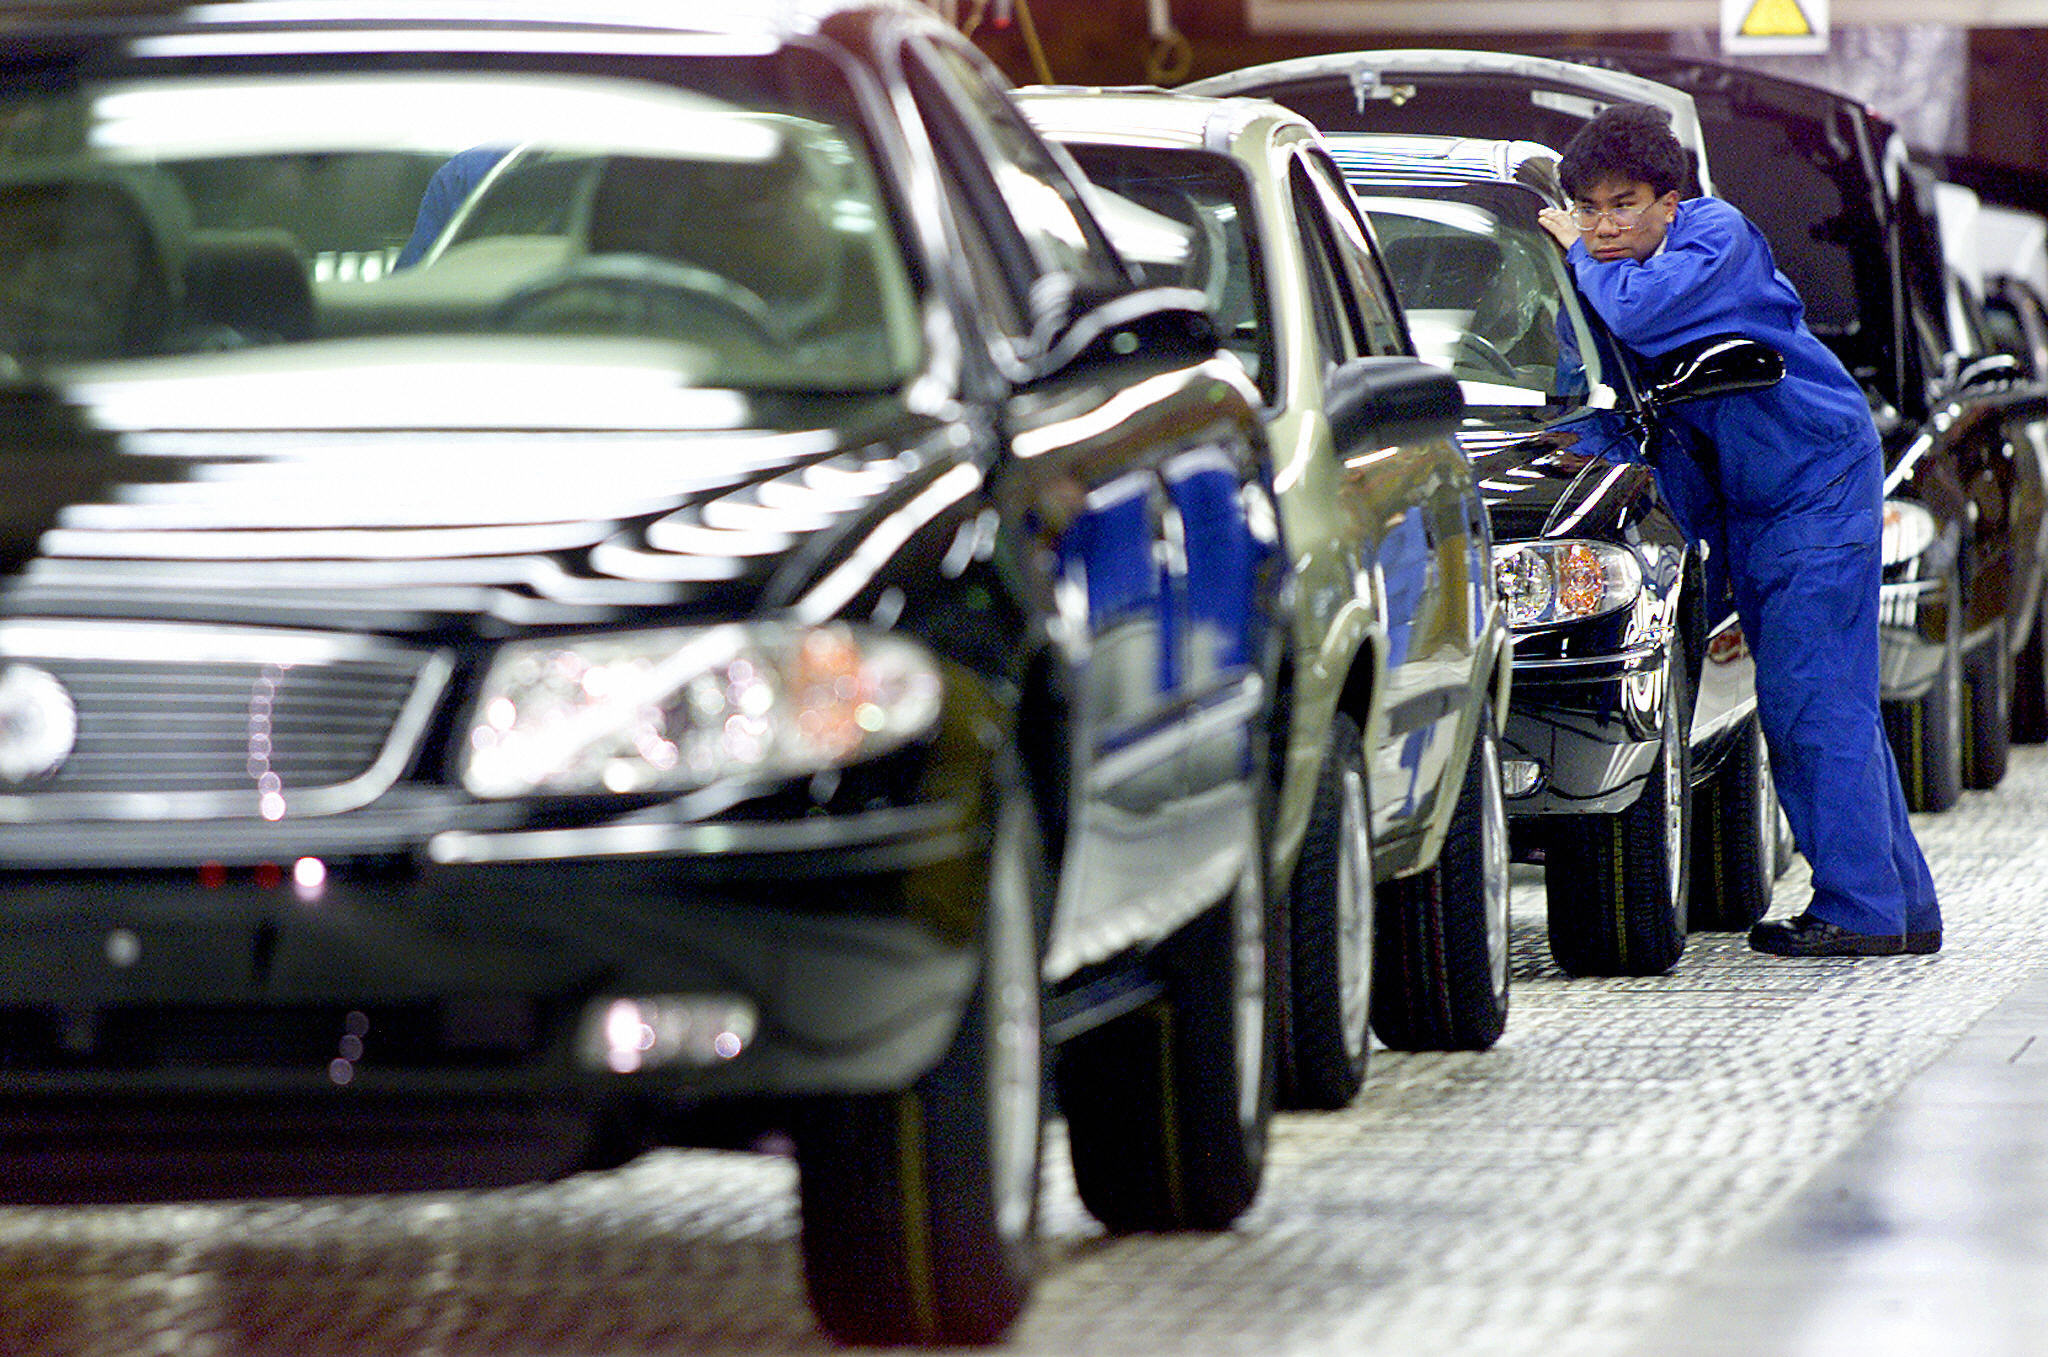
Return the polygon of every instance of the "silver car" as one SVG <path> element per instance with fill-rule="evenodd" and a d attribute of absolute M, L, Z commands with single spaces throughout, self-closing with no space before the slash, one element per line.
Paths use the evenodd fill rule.
<path fill-rule="evenodd" d="M 1447 376 L 1419 363 L 1375 243 L 1322 139 L 1304 117 L 1263 100 L 1211 100 L 1155 92 L 1027 90 L 1017 96 L 1029 120 L 1073 155 L 1102 196 L 1099 214 L 1122 252 L 1159 281 L 1199 287 L 1262 393 L 1283 540 L 1296 574 L 1288 752 L 1271 848 L 1272 879 L 1289 887 L 1292 956 L 1285 1091 L 1294 1105 L 1338 1106 L 1358 1087 L 1365 1065 L 1368 976 L 1372 1027 L 1398 1048 L 1488 1047 L 1502 1033 L 1507 1011 L 1508 850 L 1496 736 L 1506 711 L 1512 651 L 1492 580 L 1488 518 L 1470 466 L 1449 437 L 1464 404 Z"/>

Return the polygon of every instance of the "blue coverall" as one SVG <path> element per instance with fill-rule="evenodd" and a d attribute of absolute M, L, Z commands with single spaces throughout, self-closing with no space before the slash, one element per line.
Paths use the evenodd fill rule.
<path fill-rule="evenodd" d="M 424 257 L 462 202 L 497 162 L 507 154 L 508 148 L 501 146 L 475 147 L 459 153 L 438 167 L 430 179 L 419 207 L 413 231 L 394 262 L 394 269 L 410 268 Z"/>
<path fill-rule="evenodd" d="M 1681 202 L 1659 250 L 1645 260 L 1598 261 L 1577 241 L 1566 254 L 1582 292 L 1622 342 L 1652 358 L 1711 334 L 1740 333 L 1777 349 L 1785 358 L 1785 378 L 1766 390 L 1696 401 L 1671 411 L 1717 450 L 1718 478 L 1693 463 L 1660 456 L 1659 482 L 1682 525 L 1725 561 L 1743 631 L 1755 661 L 1758 703 L 1777 789 L 1813 877 L 1813 916 L 1868 935 L 1941 928 L 1934 884 L 1909 822 L 1900 779 L 1882 727 L 1878 690 L 1878 621 L 1883 481 L 1882 452 L 1866 396 L 1838 358 L 1807 329 L 1797 292 L 1775 265 L 1765 236 L 1731 204 L 1706 196 Z"/>

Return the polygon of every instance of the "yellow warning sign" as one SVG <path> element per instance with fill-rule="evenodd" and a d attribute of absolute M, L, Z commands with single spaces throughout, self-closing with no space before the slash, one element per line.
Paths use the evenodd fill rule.
<path fill-rule="evenodd" d="M 1814 30 L 1797 0 L 1755 0 L 1739 28 L 1740 34 L 1751 37 L 1772 36 L 1781 37 L 1811 35 Z"/>
<path fill-rule="evenodd" d="M 1730 54 L 1779 54 L 1820 53 L 1827 49 L 1829 33 L 1829 0 L 1721 0 L 1721 35 L 1723 52 Z"/>

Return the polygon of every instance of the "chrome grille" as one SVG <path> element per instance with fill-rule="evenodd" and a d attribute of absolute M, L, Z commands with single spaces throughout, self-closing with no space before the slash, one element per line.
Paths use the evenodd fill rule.
<path fill-rule="evenodd" d="M 75 711 L 75 737 L 60 764 L 44 776 L 0 788 L 0 819 L 45 820 L 63 818 L 146 819 L 331 814 L 368 804 L 395 782 L 417 746 L 452 666 L 446 656 L 369 637 L 296 631 L 50 621 L 0 623 L 0 670 L 17 663 L 43 672 L 61 684 Z"/>
<path fill-rule="evenodd" d="M 175 665 L 77 661 L 43 665 L 69 689 L 79 713 L 75 751 L 52 777 L 30 790 L 47 792 L 172 794 L 255 790 L 267 773 L 288 789 L 327 788 L 359 778 L 375 763 L 412 687 L 416 672 L 409 667 L 370 662 L 345 662 L 319 666 L 210 663 Z"/>

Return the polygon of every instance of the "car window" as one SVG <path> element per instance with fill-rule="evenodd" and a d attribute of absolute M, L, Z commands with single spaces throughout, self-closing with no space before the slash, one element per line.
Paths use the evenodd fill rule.
<path fill-rule="evenodd" d="M 928 105 L 934 95 L 946 96 L 968 111 L 966 119 L 977 132 L 978 147 L 1002 199 L 1032 251 L 1036 274 L 1064 275 L 1084 289 L 1114 289 L 1128 284 L 1124 271 L 1086 207 L 1083 194 L 1049 148 L 1024 119 L 997 81 L 1001 78 L 979 53 L 947 43 L 918 44 L 910 55 L 931 62 L 939 79 L 914 83 Z"/>
<path fill-rule="evenodd" d="M 1990 324 L 1982 298 L 1953 270 L 1948 270 L 1946 294 L 1949 328 L 1956 352 L 1966 358 L 1982 356 L 1994 351 L 1996 347 L 1990 335 Z"/>
<path fill-rule="evenodd" d="M 849 389 L 893 385 L 915 370 L 923 348 L 911 273 L 849 92 L 821 59 L 790 81 L 735 60 L 664 61 L 661 80 L 530 69 L 442 74 L 360 71 L 120 80 L 16 98 L 0 119 L 0 355 L 24 372 L 79 361 L 210 357 L 278 344 L 433 337 L 453 341 L 639 344 L 704 385 Z"/>
<path fill-rule="evenodd" d="M 1559 252 L 1535 222 L 1536 196 L 1513 186 L 1478 185 L 1471 189 L 1472 200 L 1420 196 L 1380 196 L 1362 188 L 1360 195 L 1404 310 L 1418 355 L 1460 377 L 1468 402 L 1477 405 L 1580 405 L 1599 392 L 1604 378 L 1599 353 Z"/>
<path fill-rule="evenodd" d="M 1243 363 L 1269 403 L 1277 399 L 1274 346 L 1263 259 L 1249 237 L 1249 224 L 1255 220 L 1246 174 L 1234 159 L 1209 152 L 1071 143 L 1066 147 L 1096 190 L 1103 223 L 1119 252 L 1148 284 L 1189 287 L 1201 292 L 1227 346 Z"/>
<path fill-rule="evenodd" d="M 1342 266 L 1336 261 L 1337 249 L 1326 205 L 1316 192 L 1299 157 L 1291 157 L 1289 173 L 1289 188 L 1300 249 L 1308 274 L 1311 311 L 1325 363 L 1331 366 L 1361 355 L 1362 322 L 1355 297 Z"/>
<path fill-rule="evenodd" d="M 1334 162 L 1318 149 L 1303 153 L 1309 180 L 1326 211 L 1326 217 L 1336 234 L 1337 256 L 1362 326 L 1361 337 L 1365 351 L 1377 355 L 1410 353 L 1410 342 L 1397 305 L 1368 238 L 1368 229 Z"/>
<path fill-rule="evenodd" d="M 1809 328 L 1839 355 L 1858 380 L 1889 392 L 1895 381 L 1893 286 L 1886 229 L 1880 217 L 1880 186 L 1863 137 L 1845 110 L 1822 122 L 1754 106 L 1728 92 L 1694 91 L 1708 129 L 1709 155 L 1718 191 L 1739 206 L 1770 242 L 1775 262 L 1800 294 Z"/>

